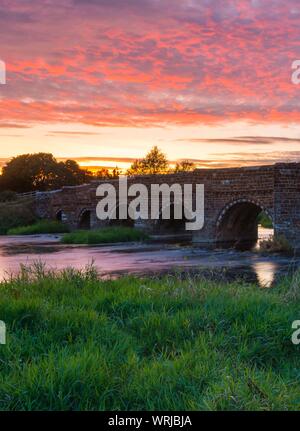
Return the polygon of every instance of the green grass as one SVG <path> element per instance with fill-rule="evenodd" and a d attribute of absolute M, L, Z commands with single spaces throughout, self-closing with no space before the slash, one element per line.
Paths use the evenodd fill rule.
<path fill-rule="evenodd" d="M 80 230 L 64 235 L 61 241 L 65 244 L 96 244 L 107 243 L 128 242 L 132 242 L 141 241 L 147 239 L 147 235 L 141 231 L 137 229 L 126 227 L 109 227 L 96 230 Z"/>
<path fill-rule="evenodd" d="M 7 324 L 7 345 L 0 345 L 0 410 L 300 410 L 300 347 L 291 343 L 292 322 L 300 318 L 299 293 L 299 277 L 292 282 L 287 279 L 274 289 L 262 289 L 242 282 L 229 284 L 198 279 L 181 280 L 175 275 L 162 278 L 124 278 L 112 281 L 98 281 L 96 272 L 92 267 L 80 272 L 69 269 L 57 275 L 46 272 L 41 264 L 28 268 L 23 267 L 20 276 L 1 285 L 0 294 L 0 318 Z"/>
<path fill-rule="evenodd" d="M 65 233 L 69 231 L 68 227 L 64 224 L 58 221 L 42 220 L 27 226 L 22 226 L 14 228 L 8 230 L 7 235 L 23 235 L 42 234 L 46 234 Z"/>

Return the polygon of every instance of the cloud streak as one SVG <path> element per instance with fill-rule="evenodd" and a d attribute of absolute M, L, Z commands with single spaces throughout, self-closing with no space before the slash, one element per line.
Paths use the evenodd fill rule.
<path fill-rule="evenodd" d="M 177 142 L 184 142 L 197 143 L 195 144 L 202 143 L 208 143 L 224 145 L 242 145 L 246 146 L 261 145 L 271 145 L 283 143 L 294 144 L 300 144 L 300 139 L 294 138 L 282 137 L 260 136 L 247 136 L 243 137 L 223 138 L 183 138 L 177 139 Z"/>

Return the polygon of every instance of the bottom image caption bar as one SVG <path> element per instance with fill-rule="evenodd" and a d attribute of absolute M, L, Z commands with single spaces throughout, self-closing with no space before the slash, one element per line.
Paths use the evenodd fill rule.
<path fill-rule="evenodd" d="M 171 428 L 176 427 L 182 428 L 193 426 L 192 421 L 189 415 L 175 415 L 154 415 L 150 416 L 148 415 L 144 417 L 142 415 L 134 417 L 127 417 L 124 415 L 113 415 L 108 418 L 107 425 L 111 427 L 130 427 L 130 429 L 141 429 L 146 426 L 167 427 Z"/>

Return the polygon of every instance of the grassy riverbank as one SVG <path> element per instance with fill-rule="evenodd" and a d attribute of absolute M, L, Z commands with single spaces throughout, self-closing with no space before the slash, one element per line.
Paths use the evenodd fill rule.
<path fill-rule="evenodd" d="M 279 409 L 300 410 L 299 379 L 300 347 L 291 343 L 292 322 L 300 318 L 299 280 L 284 282 L 276 288 L 269 290 L 241 283 L 226 284 L 198 279 L 181 281 L 175 275 L 156 279 L 123 278 L 113 281 L 98 281 L 95 270 L 90 268 L 82 272 L 67 270 L 59 275 L 47 273 L 40 264 L 32 268 L 23 268 L 21 276 L 0 286 L 0 318 L 7 324 L 7 344 L 0 346 L 0 410 L 153 410 L 274 410 Z"/>
<path fill-rule="evenodd" d="M 137 229 L 126 227 L 108 227 L 96 230 L 80 230 L 69 233 L 64 235 L 62 239 L 62 243 L 67 244 L 97 244 L 107 243 L 130 242 L 142 241 L 148 238 L 148 237 L 145 233 Z"/>
<path fill-rule="evenodd" d="M 69 228 L 64 224 L 58 221 L 42 220 L 27 226 L 22 226 L 11 229 L 6 233 L 9 235 L 27 235 L 44 234 L 48 234 L 65 233 L 69 232 Z"/>

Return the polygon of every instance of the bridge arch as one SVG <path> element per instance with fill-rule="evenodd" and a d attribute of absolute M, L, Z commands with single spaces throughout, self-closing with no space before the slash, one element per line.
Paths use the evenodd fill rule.
<path fill-rule="evenodd" d="M 86 230 L 90 230 L 91 228 L 91 218 L 92 212 L 90 209 L 86 208 L 85 208 L 83 209 L 82 209 L 79 215 L 78 222 L 78 228 L 81 229 Z"/>
<path fill-rule="evenodd" d="M 189 236 L 191 239 L 192 237 L 191 231 L 186 231 L 186 223 L 192 221 L 192 218 L 188 209 L 186 209 L 182 202 L 180 205 L 179 203 L 171 202 L 170 205 L 160 208 L 159 212 L 156 216 L 154 227 L 154 231 L 159 234 L 182 235 Z M 181 206 L 182 212 L 182 218 L 178 219 L 175 218 L 175 210 L 180 208 Z M 168 208 L 170 211 L 170 219 L 163 219 L 163 214 Z M 188 213 L 188 217 L 184 216 Z"/>
<path fill-rule="evenodd" d="M 217 245 L 224 248 L 234 247 L 242 249 L 251 249 L 256 243 L 258 239 L 258 216 L 261 212 L 265 212 L 267 216 L 273 220 L 273 216 L 266 207 L 259 202 L 252 199 L 242 198 L 230 202 L 221 211 L 217 219 L 215 236 Z"/>
<path fill-rule="evenodd" d="M 67 221 L 67 217 L 64 211 L 62 210 L 64 209 L 58 209 L 60 210 L 56 211 L 55 217 L 56 221 L 62 222 L 66 222 Z"/>
<path fill-rule="evenodd" d="M 117 204 L 114 208 L 110 214 L 108 221 L 108 225 L 112 227 L 134 227 L 135 221 L 129 217 L 128 208 L 128 204 Z M 124 208 L 127 212 L 127 219 L 120 219 L 119 215 L 120 209 L 120 208 Z M 111 218 L 114 212 L 116 215 L 116 219 Z"/>

